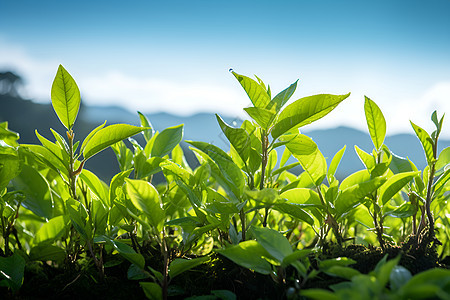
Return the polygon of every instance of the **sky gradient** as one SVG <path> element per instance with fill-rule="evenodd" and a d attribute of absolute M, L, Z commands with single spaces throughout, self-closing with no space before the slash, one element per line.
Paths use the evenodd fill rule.
<path fill-rule="evenodd" d="M 352 126 L 367 131 L 363 111 L 364 95 L 368 96 L 380 106 L 386 118 L 388 134 L 411 131 L 409 119 L 429 130 L 433 128 L 429 116 L 437 108 L 439 115 L 450 110 L 450 1 L 439 0 L 421 1 L 250 1 L 88 1 L 0 1 L 0 70 L 13 70 L 25 79 L 25 96 L 40 102 L 49 102 L 51 85 L 58 66 L 62 64 L 77 81 L 84 103 L 90 105 L 121 105 L 132 111 L 153 112 L 164 111 L 180 115 L 186 115 L 198 112 L 216 112 L 223 115 L 245 117 L 243 110 L 250 102 L 241 87 L 227 69 L 233 68 L 238 73 L 250 76 L 255 74 L 269 84 L 274 95 L 298 79 L 299 84 L 292 100 L 318 93 L 344 94 L 351 91 L 351 96 L 326 118 L 311 125 L 315 128 L 343 125 Z M 450 137 L 449 120 L 444 123 L 444 136 Z"/>

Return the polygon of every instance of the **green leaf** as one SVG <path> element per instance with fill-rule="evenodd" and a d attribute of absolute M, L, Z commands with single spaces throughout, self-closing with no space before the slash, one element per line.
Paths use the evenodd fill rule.
<path fill-rule="evenodd" d="M 281 135 L 294 128 L 298 128 L 311 123 L 323 117 L 333 110 L 337 105 L 348 97 L 350 93 L 343 95 L 336 95 L 324 94 L 311 96 L 299 99 L 286 107 L 280 114 L 277 122 L 274 126 L 271 134 L 274 139 L 280 137 Z"/>
<path fill-rule="evenodd" d="M 250 140 L 249 136 L 246 131 L 242 128 L 234 128 L 225 123 L 220 116 L 216 114 L 216 117 L 222 131 L 235 149 L 243 161 L 246 162 L 249 156 Z"/>
<path fill-rule="evenodd" d="M 381 186 L 380 191 L 379 198 L 384 205 L 396 194 L 409 182 L 416 176 L 421 172 L 406 172 L 404 173 L 399 173 L 392 176 Z"/>
<path fill-rule="evenodd" d="M 51 94 L 52 105 L 55 111 L 63 125 L 69 130 L 71 130 L 74 124 L 79 110 L 81 98 L 80 97 L 80 92 L 77 85 L 75 81 L 70 74 L 66 71 L 62 65 L 59 65 L 58 70 L 52 85 Z"/>
<path fill-rule="evenodd" d="M 243 75 L 238 74 L 231 70 L 232 73 L 239 82 L 246 92 L 252 103 L 253 103 L 254 107 L 265 108 L 270 101 L 270 98 L 266 90 L 259 84 L 254 80 L 250 78 Z"/>
<path fill-rule="evenodd" d="M 295 138 L 290 140 L 286 145 L 286 146 L 292 154 L 300 163 L 302 167 L 307 173 L 310 177 L 316 186 L 319 186 L 322 182 L 326 174 L 327 170 L 326 160 L 318 148 L 316 144 L 312 139 L 305 135 L 299 133 Z"/>
<path fill-rule="evenodd" d="M 219 254 L 223 255 L 237 264 L 244 267 L 255 271 L 256 272 L 266 275 L 270 274 L 272 271 L 271 265 L 269 263 L 264 257 L 270 257 L 270 255 L 258 242 L 253 240 L 241 242 L 239 245 L 232 246 L 222 250 L 216 250 Z"/>
<path fill-rule="evenodd" d="M 130 170 L 124 171 L 121 172 L 115 175 L 111 180 L 109 191 L 109 203 L 114 203 L 112 202 L 116 199 L 117 193 L 117 189 L 122 187 L 123 186 L 125 182 L 125 178 L 128 178 L 132 171 L 133 171 L 131 168 Z"/>
<path fill-rule="evenodd" d="M 428 165 L 432 165 L 431 164 L 434 160 L 435 159 L 433 149 L 433 144 L 434 144 L 431 138 L 427 132 L 423 129 L 415 124 L 411 121 L 410 122 L 415 132 L 421 143 L 424 150 Z"/>
<path fill-rule="evenodd" d="M 39 245 L 32 248 L 31 248 L 29 256 L 30 260 L 35 261 L 54 261 L 58 263 L 62 263 L 66 257 L 66 255 L 65 251 L 61 248 L 57 246 L 51 245 Z"/>
<path fill-rule="evenodd" d="M 134 206 L 139 210 L 147 215 L 151 223 L 154 227 L 159 229 L 162 225 L 165 218 L 165 214 L 162 208 L 161 199 L 159 194 L 155 187 L 150 183 L 146 181 L 141 180 L 125 179 L 127 186 L 127 192 Z"/>
<path fill-rule="evenodd" d="M 139 283 L 143 290 L 147 298 L 147 299 L 154 300 L 161 300 L 163 299 L 162 294 L 162 290 L 161 286 L 156 283 L 152 282 L 139 282 Z"/>
<path fill-rule="evenodd" d="M 24 258 L 15 252 L 12 256 L 6 257 L 0 257 L 0 280 L 0 286 L 6 286 L 11 288 L 15 293 L 19 290 L 22 285 L 24 277 L 25 262 Z"/>
<path fill-rule="evenodd" d="M 83 153 L 85 148 L 87 144 L 94 135 L 106 125 L 106 119 L 105 122 L 97 127 L 89 133 L 87 137 L 83 140 L 81 147 L 80 152 Z"/>
<path fill-rule="evenodd" d="M 365 96 L 365 102 L 364 107 L 366 119 L 370 135 L 371 138 L 376 150 L 380 151 L 382 145 L 383 145 L 386 134 L 386 122 L 381 110 L 374 101 Z"/>
<path fill-rule="evenodd" d="M 7 145 L 14 147 L 18 146 L 17 140 L 19 139 L 19 134 L 13 131 L 8 129 L 8 122 L 6 121 L 0 123 L 0 140 L 4 141 Z"/>
<path fill-rule="evenodd" d="M 275 112 L 264 108 L 256 107 L 251 107 L 247 108 L 244 108 L 244 112 L 245 110 L 249 116 L 262 128 L 266 130 L 271 126 L 272 122 L 273 121 L 276 114 Z"/>
<path fill-rule="evenodd" d="M 60 238 L 66 231 L 66 227 L 69 222 L 68 217 L 64 215 L 60 215 L 51 219 L 47 222 L 43 224 L 41 228 L 36 232 L 35 239 L 36 243 L 45 243 L 43 242 L 51 243 Z"/>
<path fill-rule="evenodd" d="M 438 290 L 442 296 L 442 294 L 448 299 L 449 293 L 444 291 L 444 289 L 448 292 L 448 287 L 450 283 L 450 270 L 438 268 L 433 268 L 415 275 L 407 282 L 401 287 L 400 292 L 401 295 L 404 295 L 403 299 L 432 299 L 438 296 L 436 292 Z M 430 287 L 434 287 L 434 289 Z"/>
<path fill-rule="evenodd" d="M 96 132 L 87 142 L 83 151 L 84 159 L 87 159 L 110 146 L 122 140 L 132 136 L 148 128 L 146 128 L 125 124 L 114 124 L 107 127 L 101 129 Z"/>
<path fill-rule="evenodd" d="M 171 279 L 178 275 L 195 267 L 199 265 L 204 263 L 210 259 L 208 256 L 203 256 L 205 257 L 201 257 L 192 259 L 188 259 L 178 258 L 174 260 L 170 263 L 168 273 Z"/>
<path fill-rule="evenodd" d="M 289 203 L 298 204 L 305 204 L 305 207 L 309 206 L 314 207 L 322 207 L 322 204 L 319 197 L 318 193 L 313 190 L 306 188 L 294 188 L 283 192 L 280 196 L 280 198 L 286 198 Z"/>
<path fill-rule="evenodd" d="M 154 133 L 152 124 L 150 122 L 147 117 L 140 112 L 138 112 L 138 114 L 140 119 L 141 127 L 150 128 L 148 129 L 147 129 L 142 132 L 144 136 L 145 141 L 148 142 L 152 137 Z"/>
<path fill-rule="evenodd" d="M 385 178 L 381 177 L 376 177 L 376 178 L 363 182 L 353 185 L 343 190 L 339 197 L 335 201 L 335 207 L 338 215 L 340 216 L 351 210 L 353 208 L 359 205 L 363 201 L 365 197 L 372 193 L 380 187 L 386 180 Z"/>
<path fill-rule="evenodd" d="M 260 228 L 256 227 L 252 227 L 252 231 L 257 241 L 267 252 L 281 263 L 285 257 L 293 253 L 292 247 L 286 237 L 277 231 L 266 227 Z"/>
<path fill-rule="evenodd" d="M 302 209 L 307 207 L 298 204 L 286 203 L 276 203 L 273 208 L 276 210 L 289 215 L 295 218 L 296 219 L 303 221 L 311 225 L 315 224 L 314 223 L 314 219 L 307 213 Z"/>
<path fill-rule="evenodd" d="M 108 239 L 108 242 L 113 246 L 115 250 L 117 250 L 119 254 L 129 261 L 137 266 L 142 269 L 144 269 L 145 264 L 145 260 L 143 256 L 142 255 L 135 252 L 133 248 L 128 245 L 118 241 L 114 240 Z"/>
<path fill-rule="evenodd" d="M 394 211 L 388 212 L 387 214 L 393 217 L 400 218 L 407 218 L 413 216 L 416 212 L 416 208 L 408 202 L 406 202 L 401 205 L 402 206 L 397 207 Z"/>
<path fill-rule="evenodd" d="M 48 140 L 39 134 L 37 130 L 35 130 L 35 133 L 42 145 L 54 154 L 62 163 L 65 167 L 66 165 L 68 166 L 64 168 L 68 168 L 69 158 L 69 156 L 65 150 L 59 145 Z"/>
<path fill-rule="evenodd" d="M 433 185 L 433 187 L 435 195 L 437 195 L 439 194 L 441 190 L 450 179 L 450 168 L 449 168 L 441 175 Z"/>
<path fill-rule="evenodd" d="M 291 97 L 295 91 L 297 86 L 298 80 L 297 80 L 287 88 L 275 96 L 267 106 L 266 109 L 273 110 L 274 108 L 276 112 L 279 112 L 281 109 L 285 104 Z"/>
<path fill-rule="evenodd" d="M 327 290 L 315 288 L 313 289 L 305 289 L 301 290 L 300 294 L 305 297 L 309 299 L 324 300 L 322 299 L 333 300 L 340 300 L 341 298 L 339 297 L 334 293 L 328 290 Z"/>
<path fill-rule="evenodd" d="M 108 188 L 105 183 L 98 178 L 95 174 L 86 169 L 83 169 L 81 175 L 80 173 L 80 178 L 89 188 L 100 200 L 107 207 L 111 207 L 111 202 L 109 202 L 108 192 Z"/>
<path fill-rule="evenodd" d="M 361 149 L 356 145 L 354 147 L 357 154 L 359 158 L 366 168 L 366 169 L 370 171 L 375 167 L 376 163 L 376 161 L 374 157 L 370 154 L 366 152 Z"/>
<path fill-rule="evenodd" d="M 447 148 L 443 149 L 439 155 L 438 159 L 435 166 L 436 170 L 440 170 L 440 169 L 445 167 L 448 164 L 450 164 L 450 147 L 445 147 Z"/>
<path fill-rule="evenodd" d="M 62 174 L 66 175 L 66 178 L 69 178 L 69 173 L 68 169 L 60 159 L 52 152 L 43 146 L 39 145 L 27 144 L 22 144 L 21 147 L 27 150 L 35 156 L 38 160 L 51 169 L 58 173 L 59 172 Z"/>
<path fill-rule="evenodd" d="M 8 147 L 0 147 L 0 192 L 8 185 L 11 180 L 21 173 L 21 161 L 15 149 Z"/>
<path fill-rule="evenodd" d="M 170 153 L 175 147 L 177 145 L 181 142 L 183 135 L 183 124 L 176 126 L 167 128 L 157 135 L 154 141 L 153 146 L 151 150 L 151 157 L 162 157 Z"/>
<path fill-rule="evenodd" d="M 344 147 L 336 153 L 331 162 L 328 169 L 327 174 L 327 178 L 329 183 L 331 184 L 335 175 L 337 169 L 340 163 L 346 149 L 346 145 L 344 145 Z"/>
<path fill-rule="evenodd" d="M 214 162 L 218 169 L 217 171 L 212 164 L 211 169 L 216 180 L 220 180 L 220 184 L 226 185 L 233 194 L 238 198 L 242 195 L 244 186 L 245 184 L 245 180 L 241 170 L 233 161 L 231 157 L 226 153 L 222 150 L 214 145 L 203 142 L 186 141 L 190 144 L 197 148 L 202 152 L 208 156 L 208 158 Z M 207 160 L 207 156 L 203 158 Z"/>
<path fill-rule="evenodd" d="M 21 173 L 12 180 L 14 186 L 16 190 L 21 190 L 25 194 L 26 198 L 21 205 L 30 210 L 37 215 L 44 218 L 51 219 L 53 212 L 53 201 L 52 196 L 48 182 L 45 179 L 41 174 L 31 167 L 23 164 Z"/>

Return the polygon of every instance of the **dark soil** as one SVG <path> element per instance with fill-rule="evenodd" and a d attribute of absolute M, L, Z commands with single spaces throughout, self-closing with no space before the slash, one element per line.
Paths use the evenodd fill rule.
<path fill-rule="evenodd" d="M 213 254 L 210 262 L 199 266 L 174 278 L 169 284 L 169 299 L 184 299 L 191 296 L 209 295 L 212 290 L 227 290 L 236 294 L 238 299 L 285 299 L 290 290 L 296 290 L 308 288 L 322 288 L 327 289 L 332 285 L 343 281 L 343 279 L 322 273 L 303 284 L 293 268 L 287 268 L 284 283 L 277 283 L 278 279 L 271 276 L 265 276 L 240 267 L 221 255 Z M 27 263 L 24 282 L 18 293 L 12 294 L 5 287 L 0 287 L 0 299 L 146 299 L 138 280 L 127 280 L 127 273 L 130 263 L 126 261 L 121 261 L 117 265 L 105 268 L 105 277 L 103 281 L 99 280 L 96 270 L 92 265 L 78 266 L 78 270 L 64 270 L 41 262 Z M 311 269 L 318 269 L 318 261 L 327 259 L 341 257 L 347 257 L 357 261 L 351 267 L 365 274 L 373 270 L 379 261 L 386 255 L 391 259 L 401 255 L 400 264 L 415 274 L 435 267 L 446 268 L 449 258 L 439 261 L 436 249 L 437 240 L 430 240 L 423 244 L 432 246 L 416 247 L 412 236 L 409 240 L 399 246 L 387 245 L 385 251 L 378 247 L 353 244 L 343 247 L 333 243 L 324 244 L 321 253 L 309 257 Z M 162 260 L 157 249 L 153 249 L 147 258 L 147 264 L 159 269 L 162 268 Z"/>

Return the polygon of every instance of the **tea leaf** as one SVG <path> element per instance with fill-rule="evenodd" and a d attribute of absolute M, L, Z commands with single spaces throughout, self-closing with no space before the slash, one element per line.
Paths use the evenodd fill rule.
<path fill-rule="evenodd" d="M 263 227 L 264 228 L 252 227 L 252 231 L 255 236 L 258 243 L 271 255 L 281 263 L 285 257 L 293 253 L 292 247 L 286 237 L 279 232 L 269 228 Z"/>
<path fill-rule="evenodd" d="M 244 89 L 254 106 L 254 107 L 265 108 L 270 101 L 270 97 L 264 87 L 259 84 L 254 80 L 250 78 L 243 75 L 238 74 L 231 70 L 232 73 L 239 82 Z"/>
<path fill-rule="evenodd" d="M 7 257 L 0 257 L 0 280 L 0 286 L 6 286 L 11 288 L 15 292 L 19 290 L 22 285 L 24 277 L 25 261 L 23 257 L 15 253 L 11 256 Z"/>
<path fill-rule="evenodd" d="M 59 65 L 58 70 L 52 85 L 51 94 L 52 105 L 62 124 L 69 130 L 71 130 L 73 126 L 77 116 L 79 110 L 81 98 L 80 97 L 80 92 L 77 85 L 75 81 L 70 74 L 66 71 L 62 65 Z"/>
<path fill-rule="evenodd" d="M 310 138 L 305 135 L 299 134 L 293 139 L 288 142 L 286 146 L 292 154 L 300 163 L 302 167 L 309 175 L 316 186 L 320 185 L 326 174 L 327 170 L 326 160 L 318 148 L 315 142 Z"/>
<path fill-rule="evenodd" d="M 204 256 L 199 258 L 189 259 L 177 258 L 170 263 L 168 273 L 170 277 L 170 278 L 174 278 L 176 276 L 197 266 L 204 263 L 210 259 L 208 256 Z"/>
<path fill-rule="evenodd" d="M 404 172 L 406 173 L 402 173 L 396 174 L 392 176 L 381 186 L 380 191 L 379 198 L 383 204 L 384 205 L 385 204 L 396 194 L 409 182 L 416 176 L 420 173 L 418 172 Z"/>
<path fill-rule="evenodd" d="M 343 95 L 337 95 L 323 94 L 311 96 L 299 99 L 286 107 L 280 114 L 276 123 L 273 128 L 271 133 L 273 138 L 275 139 L 279 137 L 283 134 L 292 129 L 301 127 L 311 123 L 323 117 L 333 110 L 336 106 L 348 97 L 350 93 Z"/>
<path fill-rule="evenodd" d="M 80 178 L 89 188 L 102 202 L 106 207 L 111 207 L 111 204 L 108 199 L 108 188 L 104 182 L 99 179 L 96 175 L 88 170 L 84 169 L 83 169 L 81 175 L 80 173 Z"/>
<path fill-rule="evenodd" d="M 86 145 L 93 136 L 106 125 L 106 119 L 105 122 L 97 127 L 89 133 L 87 137 L 83 140 L 81 147 L 80 152 L 83 153 L 86 146 Z"/>
<path fill-rule="evenodd" d="M 285 104 L 291 97 L 295 91 L 297 86 L 298 80 L 297 80 L 287 88 L 275 96 L 267 106 L 266 109 L 271 110 L 276 109 L 274 110 L 278 113 Z"/>
<path fill-rule="evenodd" d="M 153 146 L 151 150 L 151 157 L 162 157 L 168 154 L 181 142 L 183 135 L 183 124 L 176 126 L 167 128 L 157 135 L 154 141 Z"/>
<path fill-rule="evenodd" d="M 445 167 L 448 164 L 450 164 L 450 147 L 445 147 L 447 148 L 443 149 L 439 155 L 438 159 L 435 166 L 436 168 L 436 170 L 440 170 L 440 169 Z"/>
<path fill-rule="evenodd" d="M 145 141 L 148 142 L 152 137 L 154 133 L 153 127 L 147 117 L 140 112 L 138 112 L 139 117 L 140 119 L 141 127 L 149 128 L 142 132 L 144 136 Z"/>
<path fill-rule="evenodd" d="M 411 121 L 410 122 L 415 132 L 421 143 L 424 150 L 428 165 L 432 165 L 431 164 L 434 160 L 434 153 L 433 148 L 434 144 L 431 138 L 427 132 L 423 129 L 415 124 Z"/>
<path fill-rule="evenodd" d="M 147 298 L 147 299 L 154 300 L 161 300 L 163 299 L 162 294 L 162 290 L 161 286 L 156 283 L 152 282 L 139 282 L 139 283 L 143 290 Z"/>
<path fill-rule="evenodd" d="M 134 206 L 140 211 L 146 214 L 149 218 L 150 222 L 154 227 L 159 229 L 163 222 L 164 222 L 165 216 L 164 212 L 162 208 L 160 195 L 154 186 L 150 183 L 146 181 L 140 180 L 129 179 L 125 179 L 127 186 L 127 192 Z"/>
<path fill-rule="evenodd" d="M 271 265 L 269 263 L 264 257 L 270 257 L 270 255 L 256 240 L 252 240 L 242 242 L 238 245 L 232 246 L 222 250 L 216 250 L 219 254 L 223 255 L 237 264 L 244 267 L 255 271 L 256 272 L 266 275 L 270 274 L 272 271 Z"/>
<path fill-rule="evenodd" d="M 346 145 L 344 145 L 344 147 L 336 153 L 331 162 L 328 169 L 327 174 L 327 178 L 329 183 L 331 184 L 333 180 L 332 177 L 333 176 L 334 178 L 337 169 L 340 163 L 346 149 Z"/>
<path fill-rule="evenodd" d="M 114 124 L 107 127 L 101 129 L 96 132 L 87 142 L 83 151 L 84 158 L 85 160 L 91 157 L 99 152 L 116 143 L 122 140 L 132 136 L 146 129 L 142 127 L 138 127 L 126 124 Z"/>
<path fill-rule="evenodd" d="M 249 108 L 244 108 L 244 112 L 245 110 L 249 116 L 259 125 L 265 130 L 267 130 L 271 125 L 276 115 L 276 113 L 275 112 L 264 108 L 256 107 L 247 107 Z"/>
<path fill-rule="evenodd" d="M 20 190 L 25 194 L 26 198 L 22 203 L 24 207 L 30 210 L 37 215 L 44 218 L 51 219 L 53 215 L 53 201 L 52 196 L 48 182 L 45 179 L 38 171 L 27 165 L 23 165 L 21 173 L 12 180 L 15 189 Z"/>
<path fill-rule="evenodd" d="M 250 140 L 249 136 L 246 131 L 242 128 L 234 128 L 225 123 L 220 116 L 216 114 L 217 120 L 223 132 L 243 161 L 246 162 L 249 156 Z"/>
<path fill-rule="evenodd" d="M 61 215 L 51 219 L 47 222 L 43 224 L 41 228 L 36 232 L 35 239 L 36 243 L 45 243 L 43 242 L 51 243 L 57 239 L 61 237 L 66 230 L 66 227 L 69 222 L 68 216 Z"/>
<path fill-rule="evenodd" d="M 384 117 L 380 109 L 376 104 L 376 103 L 367 97 L 365 97 L 365 102 L 364 107 L 366 119 L 369 131 L 371 138 L 376 150 L 380 151 L 385 139 L 386 133 L 386 122 Z"/>

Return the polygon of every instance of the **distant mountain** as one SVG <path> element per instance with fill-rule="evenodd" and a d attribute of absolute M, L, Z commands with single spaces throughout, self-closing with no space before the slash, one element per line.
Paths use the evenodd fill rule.
<path fill-rule="evenodd" d="M 50 104 L 38 104 L 28 100 L 24 100 L 16 96 L 0 95 L 0 122 L 9 120 L 9 127 L 21 134 L 20 143 L 39 143 L 34 132 L 35 128 L 47 138 L 53 140 L 50 127 L 63 134 L 65 130 L 60 123 Z M 354 147 L 356 145 L 367 152 L 371 151 L 373 147 L 369 135 L 364 132 L 347 127 L 339 127 L 322 130 L 311 130 L 307 127 L 302 131 L 315 141 L 329 163 L 336 152 L 340 150 L 343 146 L 347 145 L 346 151 L 338 169 L 338 177 L 342 178 L 355 171 L 363 169 L 363 166 L 355 152 Z M 175 125 L 184 124 L 184 140 L 191 140 L 209 142 L 227 151 L 229 147 L 229 143 L 221 131 L 214 114 L 202 113 L 187 117 L 177 116 L 165 113 L 156 113 L 147 115 L 154 128 L 159 131 Z M 74 130 L 77 134 L 76 139 L 82 139 L 95 127 L 107 120 L 107 124 L 120 123 L 139 124 L 139 118 L 137 113 L 132 113 L 120 107 L 114 106 L 86 106 L 82 104 Z M 404 157 L 409 157 L 421 170 L 425 165 L 425 158 L 419 140 L 412 134 L 402 134 L 387 137 L 385 143 L 395 154 Z M 109 182 L 113 175 L 119 171 L 112 149 L 108 149 L 89 160 L 86 167 L 96 172 L 104 181 Z M 237 118 L 221 116 L 227 123 L 239 126 L 243 120 Z M 440 140 L 439 149 L 450 146 L 450 140 Z M 193 161 L 192 154 L 188 154 L 189 160 Z M 182 147 L 187 148 L 184 142 Z"/>

